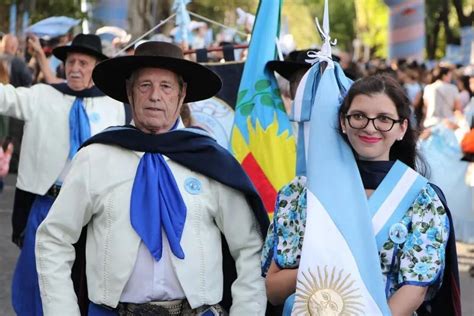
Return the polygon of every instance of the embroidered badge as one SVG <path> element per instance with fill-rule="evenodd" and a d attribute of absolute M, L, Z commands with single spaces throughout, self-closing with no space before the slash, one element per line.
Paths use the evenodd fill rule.
<path fill-rule="evenodd" d="M 100 121 L 100 114 L 96 112 L 94 112 L 88 115 L 89 117 L 89 121 L 93 123 L 96 123 Z"/>
<path fill-rule="evenodd" d="M 196 195 L 201 193 L 202 186 L 201 183 L 198 179 L 192 177 L 186 179 L 184 185 L 187 192 L 191 194 Z"/>
<path fill-rule="evenodd" d="M 389 232 L 389 236 L 392 241 L 397 244 L 401 244 L 404 243 L 407 237 L 408 233 L 407 226 L 402 223 L 394 223 L 390 228 Z"/>

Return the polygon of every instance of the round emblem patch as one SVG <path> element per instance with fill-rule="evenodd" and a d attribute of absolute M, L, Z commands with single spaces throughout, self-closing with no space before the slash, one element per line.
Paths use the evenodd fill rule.
<path fill-rule="evenodd" d="M 95 123 L 99 122 L 100 120 L 100 114 L 96 112 L 92 112 L 94 113 L 89 114 L 89 118 L 90 122 Z"/>
<path fill-rule="evenodd" d="M 407 237 L 408 233 L 407 226 L 402 223 L 396 223 L 391 226 L 389 232 L 389 236 L 392 241 L 397 244 L 401 244 L 404 243 Z"/>
<path fill-rule="evenodd" d="M 200 194 L 202 187 L 201 183 L 198 179 L 190 177 L 192 178 L 186 178 L 184 185 L 187 192 L 194 195 Z"/>

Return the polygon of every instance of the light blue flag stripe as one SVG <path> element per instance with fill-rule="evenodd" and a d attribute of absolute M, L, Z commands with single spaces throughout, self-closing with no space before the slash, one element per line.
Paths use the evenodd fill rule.
<path fill-rule="evenodd" d="M 367 199 L 354 157 L 351 149 L 338 133 L 338 113 L 341 97 L 334 69 L 326 69 L 322 75 L 314 102 L 317 109 L 311 119 L 310 127 L 311 131 L 307 168 L 308 174 L 308 189 L 316 196 L 327 211 L 345 239 L 356 261 L 362 279 L 372 297 L 384 315 L 391 315 L 386 300 L 383 279 L 378 256 L 378 251 L 373 232 L 371 217 L 369 213 Z M 336 69 L 340 66 L 335 64 Z"/>
<path fill-rule="evenodd" d="M 377 188 L 370 197 L 369 202 L 369 208 L 371 216 L 373 217 L 382 204 L 391 192 L 398 182 L 408 167 L 406 165 L 396 162 L 392 167 L 383 180 Z"/>
<path fill-rule="evenodd" d="M 428 180 L 419 174 L 416 179 L 402 198 L 392 214 L 377 234 L 376 237 L 377 248 L 381 249 L 383 245 L 388 239 L 390 227 L 394 224 L 400 222 L 403 217 L 420 192 L 427 184 Z M 372 195 L 369 200 L 369 209 L 372 217 L 375 215 L 389 195 L 391 194 L 401 178 L 405 173 L 410 168 L 401 162 L 397 161 L 383 180 L 377 189 Z"/>

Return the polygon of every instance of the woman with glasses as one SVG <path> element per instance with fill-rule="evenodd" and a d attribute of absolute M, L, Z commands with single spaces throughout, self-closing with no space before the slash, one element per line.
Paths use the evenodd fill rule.
<path fill-rule="evenodd" d="M 458 287 L 456 262 L 451 266 L 452 260 L 456 261 L 455 242 L 448 211 L 441 190 L 425 180 L 415 192 L 406 209 L 402 209 L 397 219 L 388 225 L 387 235 L 383 238 L 378 253 L 385 286 L 387 302 L 393 315 L 412 315 L 418 310 L 421 316 L 431 302 L 431 312 L 447 315 L 456 315 L 450 308 L 459 307 L 459 296 L 456 300 L 447 294 L 453 287 Z M 339 124 L 341 138 L 349 144 L 354 154 L 368 201 L 373 194 L 380 196 L 378 188 L 394 166 L 421 171 L 425 169 L 416 149 L 416 134 L 409 123 L 410 111 L 410 103 L 403 89 L 392 77 L 385 75 L 378 75 L 362 79 L 354 83 L 348 92 L 339 110 Z M 299 176 L 279 191 L 272 224 L 269 228 L 262 256 L 262 271 L 266 279 L 267 296 L 270 302 L 275 305 L 285 304 L 283 315 L 290 315 L 291 311 L 304 236 L 306 217 L 306 176 Z M 449 301 L 433 305 L 433 298 L 442 297 Z M 454 284 L 443 280 L 443 274 L 448 274 Z M 334 187 L 334 198 L 345 198 L 338 193 Z M 384 189 L 388 178 L 394 179 L 392 172 L 384 183 Z M 454 260 L 450 257 L 454 250 Z"/>

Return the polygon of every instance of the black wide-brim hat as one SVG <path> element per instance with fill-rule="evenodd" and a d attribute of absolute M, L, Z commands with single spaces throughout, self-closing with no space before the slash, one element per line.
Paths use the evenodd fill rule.
<path fill-rule="evenodd" d="M 102 46 L 100 37 L 96 35 L 92 34 L 79 34 L 75 36 L 71 44 L 54 48 L 52 52 L 54 56 L 64 62 L 65 62 L 68 53 L 74 52 L 77 53 L 81 53 L 92 56 L 96 58 L 101 61 L 109 58 L 102 53 Z"/>
<path fill-rule="evenodd" d="M 133 72 L 142 68 L 159 68 L 166 69 L 173 72 L 182 77 L 187 86 L 184 102 L 192 102 L 207 99 L 218 93 L 222 86 L 222 82 L 218 75 L 206 67 L 197 63 L 184 59 L 182 50 L 177 46 L 173 44 L 165 42 L 150 41 L 142 44 L 137 47 L 133 56 L 126 56 L 109 59 L 98 64 L 94 69 L 92 77 L 95 85 L 107 95 L 117 100 L 125 103 L 129 103 L 126 88 L 126 80 L 129 79 Z"/>
<path fill-rule="evenodd" d="M 304 60 L 310 57 L 306 54 L 310 51 L 319 51 L 319 49 L 308 49 L 306 50 L 299 50 L 291 52 L 284 61 L 273 60 L 275 61 L 269 61 L 266 66 L 270 70 L 276 72 L 287 80 L 291 80 L 293 75 L 300 70 L 308 70 L 312 65 Z M 332 59 L 337 62 L 341 59 L 337 56 L 332 54 Z"/>

